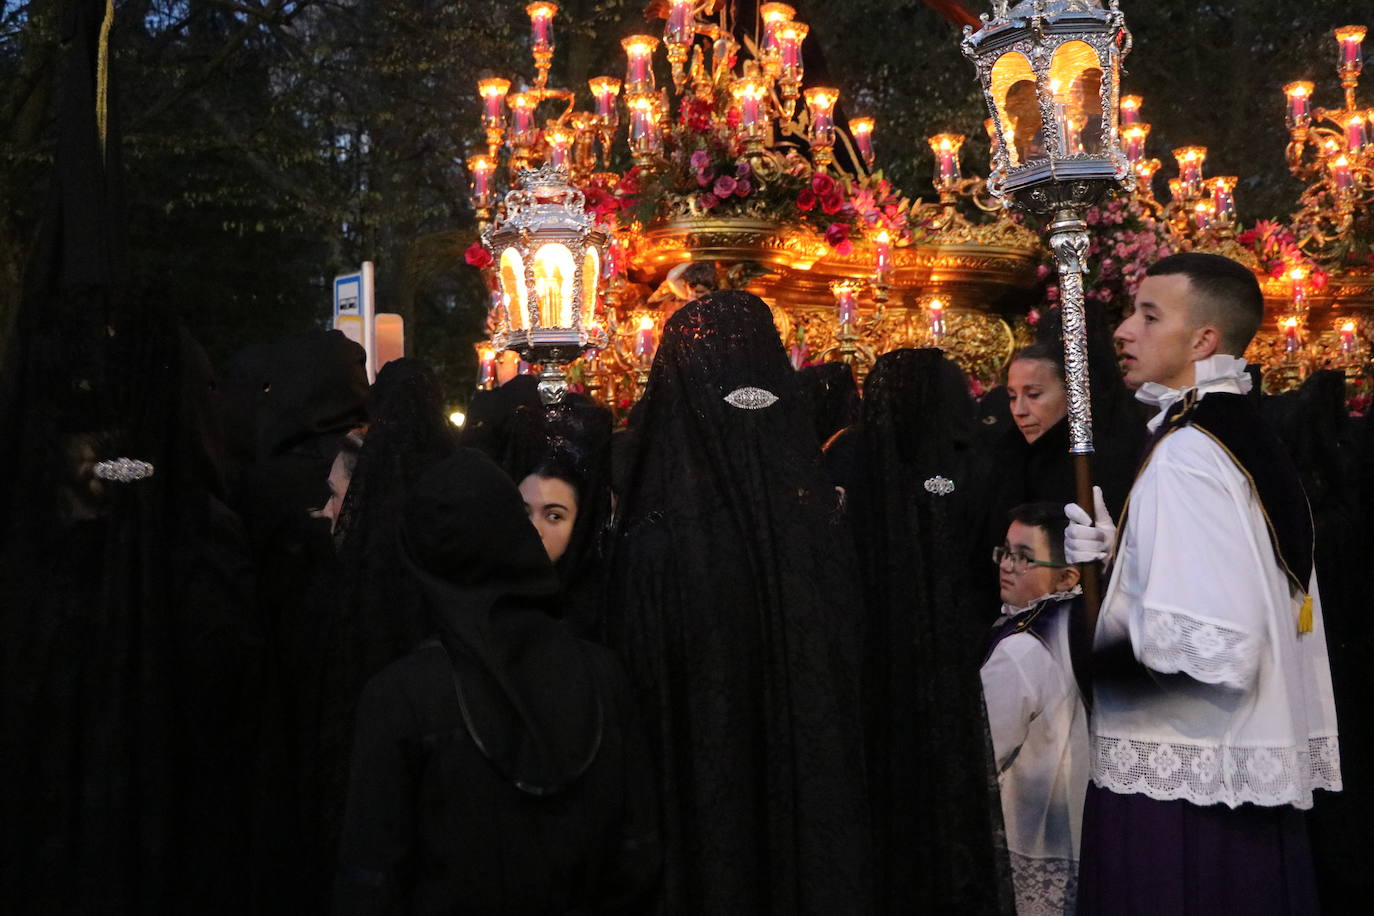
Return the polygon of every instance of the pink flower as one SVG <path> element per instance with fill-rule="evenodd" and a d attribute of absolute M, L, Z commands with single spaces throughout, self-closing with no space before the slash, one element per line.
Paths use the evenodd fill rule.
<path fill-rule="evenodd" d="M 837 213 L 842 209 L 844 202 L 842 198 L 839 194 L 831 194 L 821 196 L 821 205 L 824 212 L 832 215 Z"/>
<path fill-rule="evenodd" d="M 825 173 L 814 173 L 811 179 L 811 189 L 819 196 L 823 198 L 836 193 L 836 184 L 835 180 Z"/>
<path fill-rule="evenodd" d="M 698 170 L 705 170 L 710 164 L 710 155 L 706 150 L 698 149 L 691 153 L 689 160 L 691 167 Z"/>
<path fill-rule="evenodd" d="M 724 198 L 729 197 L 734 194 L 737 184 L 737 180 L 729 176 L 720 176 L 715 182 L 712 188 L 713 193 L 720 198 Z"/>
<path fill-rule="evenodd" d="M 1036 274 L 1038 280 L 1043 280 L 1047 278 L 1051 271 L 1051 267 L 1047 264 L 1042 263 L 1037 268 Z"/>
<path fill-rule="evenodd" d="M 752 168 L 750 164 L 747 160 L 741 160 L 737 162 L 736 173 L 736 178 L 742 180 L 751 177 L 752 173 Z"/>
<path fill-rule="evenodd" d="M 1050 301 L 1057 301 L 1059 298 L 1059 287 L 1056 285 L 1049 285 L 1046 289 L 1046 298 Z"/>
<path fill-rule="evenodd" d="M 853 251 L 853 245 L 852 241 L 848 239 L 845 239 L 833 248 L 839 256 L 849 256 Z"/>
<path fill-rule="evenodd" d="M 796 201 L 796 206 L 803 211 L 811 211 L 817 205 L 817 195 L 809 188 L 803 188 L 798 194 Z"/>
<path fill-rule="evenodd" d="M 828 244 L 833 247 L 839 246 L 841 242 L 847 240 L 849 236 L 849 227 L 842 223 L 836 222 L 830 224 L 825 231 L 825 239 Z"/>
<path fill-rule="evenodd" d="M 708 192 L 701 195 L 699 199 L 703 209 L 710 210 L 719 204 L 719 198 L 713 193 Z"/>
<path fill-rule="evenodd" d="M 715 170 L 707 169 L 705 170 L 699 170 L 696 174 L 696 181 L 700 187 L 708 187 L 713 184 L 716 178 Z"/>
<path fill-rule="evenodd" d="M 1027 324 L 1032 327 L 1038 326 L 1041 318 L 1040 312 L 1036 309 L 1031 309 L 1027 315 Z"/>
<path fill-rule="evenodd" d="M 741 197 L 746 197 L 753 191 L 751 181 L 747 177 L 737 179 L 735 191 L 736 196 Z"/>

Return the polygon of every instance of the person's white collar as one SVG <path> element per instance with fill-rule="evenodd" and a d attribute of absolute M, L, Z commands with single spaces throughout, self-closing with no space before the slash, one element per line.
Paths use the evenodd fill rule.
<path fill-rule="evenodd" d="M 1182 398 L 1188 390 L 1196 389 L 1200 398 L 1211 392 L 1224 392 L 1238 394 L 1246 394 L 1251 390 L 1253 383 L 1251 376 L 1245 371 L 1247 363 L 1244 359 L 1222 354 L 1218 354 L 1193 363 L 1196 384 L 1190 388 L 1174 389 L 1158 383 L 1146 382 L 1136 392 L 1136 399 L 1158 409 L 1147 425 L 1149 431 L 1154 432 L 1162 422 L 1169 409 Z"/>
<path fill-rule="evenodd" d="M 1064 591 L 1047 593 L 1036 598 L 1024 606 L 1016 607 L 1003 602 L 1000 613 L 1006 617 L 1011 617 L 1026 611 L 1047 600 L 1060 601 L 1075 597 L 1082 594 L 1082 585 L 1076 585 L 1072 588 Z"/>

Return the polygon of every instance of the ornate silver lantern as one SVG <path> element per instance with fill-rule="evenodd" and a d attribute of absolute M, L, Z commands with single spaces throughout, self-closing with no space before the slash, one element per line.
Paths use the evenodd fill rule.
<path fill-rule="evenodd" d="M 491 339 L 494 348 L 517 350 L 525 360 L 542 365 L 538 388 L 544 404 L 558 403 L 567 391 L 565 366 L 587 350 L 605 348 L 607 335 L 594 321 L 598 279 L 602 271 L 606 234 L 596 226 L 594 216 L 585 210 L 585 194 L 568 184 L 566 170 L 551 166 L 520 173 L 520 188 L 507 193 L 502 213 L 481 238 L 495 260 L 501 291 L 498 326 Z"/>
<path fill-rule="evenodd" d="M 1085 214 L 1109 192 L 1134 189 L 1134 175 L 1121 147 L 1118 123 L 1120 62 L 1131 49 L 1131 38 L 1116 0 L 1105 9 L 1099 0 L 1024 0 L 1010 9 L 1004 0 L 994 3 L 994 17 L 982 16 L 982 29 L 965 28 L 962 50 L 975 64 L 993 122 L 994 164 L 987 187 L 1007 205 L 1048 220 L 1049 243 L 1056 256 L 1060 278 L 1072 454 L 1086 456 L 1093 452 L 1082 281 L 1083 261 L 1089 242 Z"/>

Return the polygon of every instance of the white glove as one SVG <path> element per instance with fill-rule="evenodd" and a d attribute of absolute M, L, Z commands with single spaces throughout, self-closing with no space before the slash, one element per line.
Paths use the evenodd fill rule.
<path fill-rule="evenodd" d="M 1100 487 L 1093 486 L 1095 519 L 1090 519 L 1086 511 L 1074 502 L 1065 506 L 1065 514 L 1069 521 L 1064 534 L 1064 549 L 1067 562 L 1077 564 L 1099 561 L 1109 563 L 1115 542 L 1116 528 L 1108 511 Z"/>

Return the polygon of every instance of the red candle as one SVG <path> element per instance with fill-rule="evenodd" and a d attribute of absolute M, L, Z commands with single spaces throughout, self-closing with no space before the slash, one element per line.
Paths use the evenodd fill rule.
<path fill-rule="evenodd" d="M 940 341 L 945 334 L 944 303 L 938 298 L 930 301 L 928 307 L 930 324 L 932 336 L 935 341 Z"/>
<path fill-rule="evenodd" d="M 485 348 L 481 351 L 480 362 L 479 386 L 489 390 L 495 377 L 495 351 L 490 348 Z"/>
<path fill-rule="evenodd" d="M 858 284 L 850 281 L 835 281 L 830 285 L 837 305 L 839 324 L 846 329 L 852 328 L 857 322 L 858 316 L 858 304 L 857 300 Z"/>
<path fill-rule="evenodd" d="M 797 22 L 786 22 L 778 29 L 778 38 L 781 61 L 781 71 L 784 79 L 800 81 L 805 73 L 801 55 L 801 46 L 809 31 L 809 25 Z"/>
<path fill-rule="evenodd" d="M 1296 81 L 1285 85 L 1283 89 L 1287 100 L 1287 112 L 1286 121 L 1287 127 L 1290 131 L 1307 128 L 1310 124 L 1311 120 L 1310 98 L 1315 85 L 1308 81 Z"/>
<path fill-rule="evenodd" d="M 1333 180 L 1337 193 L 1349 193 L 1353 188 L 1353 177 L 1347 156 L 1343 154 L 1331 161 L 1331 168 Z"/>
<path fill-rule="evenodd" d="M 1128 95 L 1122 97 L 1120 101 L 1120 122 L 1123 127 L 1139 123 L 1140 107 L 1143 99 L 1139 96 Z"/>
<path fill-rule="evenodd" d="M 763 49 L 766 54 L 777 54 L 780 44 L 778 34 L 783 24 L 792 20 L 796 11 L 790 6 L 784 3 L 770 2 L 761 5 L 759 9 L 764 25 L 764 32 Z"/>
<path fill-rule="evenodd" d="M 1295 317 L 1288 317 L 1283 322 L 1283 328 L 1285 340 L 1285 353 L 1290 356 L 1295 355 L 1300 348 L 1300 343 L 1298 335 L 1298 319 Z"/>
<path fill-rule="evenodd" d="M 652 68 L 652 54 L 658 43 L 658 39 L 644 35 L 635 35 L 624 38 L 621 42 L 627 57 L 627 73 L 625 81 L 625 90 L 627 94 L 631 92 L 645 92 L 654 88 L 654 78 Z"/>
<path fill-rule="evenodd" d="M 553 127 L 545 132 L 545 139 L 548 147 L 547 156 L 547 163 L 556 168 L 568 169 L 569 151 L 573 141 L 572 134 L 563 128 Z"/>
<path fill-rule="evenodd" d="M 1125 128 L 1122 134 L 1124 151 L 1128 161 L 1133 165 L 1144 156 L 1145 143 L 1150 131 L 1150 125 L 1137 122 Z"/>
<path fill-rule="evenodd" d="M 491 184 L 494 168 L 492 161 L 486 155 L 476 155 L 467 160 L 468 169 L 471 180 L 471 194 L 475 207 L 482 208 L 490 206 L 491 202 L 492 188 Z"/>
<path fill-rule="evenodd" d="M 1234 222 L 1236 216 L 1233 191 L 1238 179 L 1232 176 L 1214 178 L 1212 185 L 1212 194 L 1213 214 L 1218 221 L 1228 224 Z"/>
<path fill-rule="evenodd" d="M 1352 154 L 1358 154 L 1368 141 L 1367 126 L 1363 114 L 1355 113 L 1348 118 L 1344 125 L 1347 150 Z"/>
<path fill-rule="evenodd" d="M 1355 346 L 1355 332 L 1356 326 L 1354 321 L 1345 321 L 1340 328 L 1340 336 L 1341 340 L 1340 347 L 1342 355 L 1346 357 L 1350 357 L 1354 354 Z"/>
<path fill-rule="evenodd" d="M 512 113 L 512 121 L 510 135 L 511 146 L 524 147 L 532 145 L 535 140 L 534 112 L 535 100 L 524 92 L 509 97 L 508 104 Z"/>
<path fill-rule="evenodd" d="M 872 136 L 875 125 L 875 119 L 871 117 L 849 119 L 848 125 L 856 146 L 866 166 L 871 168 L 875 161 L 875 157 Z"/>
<path fill-rule="evenodd" d="M 589 87 L 594 97 L 596 105 L 596 115 L 604 124 L 615 125 L 618 121 L 618 116 L 616 100 L 621 88 L 620 80 L 606 76 L 601 76 L 589 80 Z"/>
<path fill-rule="evenodd" d="M 891 259 L 890 236 L 886 230 L 881 230 L 875 237 L 876 263 L 876 272 L 880 280 L 885 279 L 891 268 Z"/>
<path fill-rule="evenodd" d="M 540 50 L 552 50 L 554 46 L 552 27 L 552 21 L 559 8 L 557 4 L 546 0 L 540 0 L 527 5 L 526 11 L 531 21 L 531 42 L 533 47 Z"/>
<path fill-rule="evenodd" d="M 693 0 L 670 0 L 666 21 L 664 37 L 665 43 L 686 46 L 691 44 L 695 36 L 694 32 L 692 12 Z"/>
<path fill-rule="evenodd" d="M 504 126 L 505 118 L 505 103 L 510 84 L 508 80 L 496 78 L 482 80 L 478 82 L 478 89 L 483 102 L 483 127 L 488 128 L 499 128 Z"/>
<path fill-rule="evenodd" d="M 634 347 L 634 355 L 642 366 L 647 366 L 651 364 L 656 347 L 654 320 L 650 315 L 641 317 Z"/>
<path fill-rule="evenodd" d="M 833 147 L 835 138 L 834 131 L 833 110 L 839 94 L 838 90 L 828 88 L 815 87 L 805 90 L 804 96 L 811 118 L 811 144 L 816 147 Z"/>
<path fill-rule="evenodd" d="M 960 179 L 960 171 L 958 155 L 965 138 L 962 134 L 940 134 L 929 138 L 928 142 L 937 159 L 936 188 L 951 187 Z"/>
<path fill-rule="evenodd" d="M 650 95 L 639 95 L 630 100 L 630 126 L 629 137 L 632 154 L 645 155 L 653 152 L 657 146 L 657 133 L 658 121 L 654 97 Z"/>
<path fill-rule="evenodd" d="M 1359 75 L 1362 71 L 1362 43 L 1366 35 L 1366 27 L 1354 25 L 1339 28 L 1333 31 L 1339 46 L 1339 55 L 1338 72 L 1343 77 L 1353 77 Z"/>

